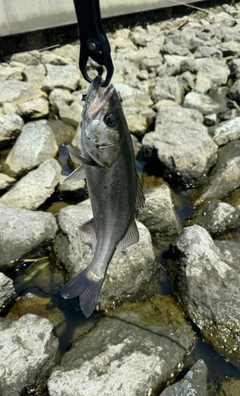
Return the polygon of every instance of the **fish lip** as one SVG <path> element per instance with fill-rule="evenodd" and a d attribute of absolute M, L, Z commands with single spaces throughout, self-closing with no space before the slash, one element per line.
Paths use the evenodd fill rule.
<path fill-rule="evenodd" d="M 114 88 L 112 84 L 111 84 L 106 88 L 104 88 L 100 85 L 102 84 L 102 80 L 101 76 L 97 76 L 91 83 L 86 99 L 86 112 L 88 116 L 91 120 L 98 119 L 100 118 L 102 110 L 113 94 L 114 90 Z"/>

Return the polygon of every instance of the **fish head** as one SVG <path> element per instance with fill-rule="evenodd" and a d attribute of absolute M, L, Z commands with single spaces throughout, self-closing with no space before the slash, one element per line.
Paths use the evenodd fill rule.
<path fill-rule="evenodd" d="M 92 82 L 88 91 L 84 99 L 85 101 L 85 105 L 83 111 L 83 125 L 81 139 L 81 144 L 83 151 L 89 155 L 98 165 L 110 167 L 118 158 L 121 152 L 121 117 L 119 111 L 122 110 L 120 100 L 114 87 L 110 85 L 106 88 L 101 87 L 102 80 L 100 76 L 97 76 Z"/>

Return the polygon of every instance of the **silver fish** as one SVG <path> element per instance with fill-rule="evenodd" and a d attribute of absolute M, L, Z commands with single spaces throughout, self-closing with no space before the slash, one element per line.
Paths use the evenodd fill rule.
<path fill-rule="evenodd" d="M 85 97 L 85 105 L 83 111 L 83 122 L 81 138 L 81 155 L 72 148 L 69 148 L 71 158 L 81 164 L 68 178 L 74 180 L 81 178 L 86 178 L 93 212 L 93 219 L 82 225 L 81 230 L 89 235 L 95 248 L 94 257 L 88 267 L 64 286 L 61 291 L 61 295 L 67 299 L 79 296 L 80 307 L 87 318 L 91 315 L 95 307 L 106 273 L 109 264 L 117 248 L 125 248 L 138 242 L 139 234 L 134 217 L 135 211 L 144 206 L 144 197 L 140 181 L 137 173 L 131 137 L 128 128 L 118 95 L 114 87 L 110 85 L 105 89 L 101 87 L 102 77 L 98 76 L 93 80 Z"/>

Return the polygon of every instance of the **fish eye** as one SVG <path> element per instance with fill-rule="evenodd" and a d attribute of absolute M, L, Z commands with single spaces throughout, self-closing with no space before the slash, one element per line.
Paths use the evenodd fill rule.
<path fill-rule="evenodd" d="M 117 121 L 116 117 L 112 114 L 107 114 L 104 119 L 105 124 L 109 127 L 112 128 L 116 127 L 117 123 Z"/>

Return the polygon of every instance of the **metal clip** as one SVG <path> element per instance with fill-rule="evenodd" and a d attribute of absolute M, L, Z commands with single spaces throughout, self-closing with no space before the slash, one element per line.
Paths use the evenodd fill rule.
<path fill-rule="evenodd" d="M 109 43 L 102 24 L 100 11 L 99 0 L 74 0 L 75 7 L 79 28 L 79 36 L 81 44 L 79 64 L 81 72 L 82 72 L 84 79 L 91 83 L 92 80 L 87 73 L 86 68 L 88 57 L 92 58 L 97 63 L 106 67 L 107 73 L 105 81 L 103 81 L 102 86 L 106 88 L 110 82 L 114 71 L 114 67 L 112 61 L 110 53 L 111 51 Z"/>

